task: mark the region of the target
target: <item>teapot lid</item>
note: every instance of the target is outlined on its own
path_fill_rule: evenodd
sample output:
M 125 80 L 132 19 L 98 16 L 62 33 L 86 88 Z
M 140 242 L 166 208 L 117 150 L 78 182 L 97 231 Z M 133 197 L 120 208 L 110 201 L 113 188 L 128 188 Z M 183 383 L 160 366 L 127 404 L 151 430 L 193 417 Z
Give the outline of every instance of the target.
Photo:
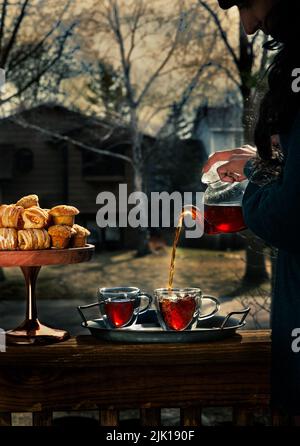
M 217 171 L 217 170 L 221 165 L 225 164 L 224 161 L 219 161 L 212 165 L 212 166 L 208 172 L 204 173 L 201 179 L 202 183 L 207 184 L 211 184 L 216 182 L 221 181 L 221 180 Z
M 220 166 L 226 163 L 228 161 L 219 161 L 215 163 L 214 163 L 208 172 L 204 173 L 201 179 L 202 183 L 206 184 L 210 187 L 214 189 L 223 190 L 227 190 L 227 191 L 235 187 L 236 187 L 237 183 L 235 182 L 232 183 L 223 181 L 221 180 L 217 170 Z
M 247 180 L 240 182 L 225 182 L 220 179 L 217 169 L 226 162 L 222 161 L 218 161 L 211 167 L 209 171 L 204 174 L 201 179 L 202 183 L 207 184 L 208 187 L 205 193 L 205 204 L 231 205 L 240 205 L 245 189 L 249 181 Z

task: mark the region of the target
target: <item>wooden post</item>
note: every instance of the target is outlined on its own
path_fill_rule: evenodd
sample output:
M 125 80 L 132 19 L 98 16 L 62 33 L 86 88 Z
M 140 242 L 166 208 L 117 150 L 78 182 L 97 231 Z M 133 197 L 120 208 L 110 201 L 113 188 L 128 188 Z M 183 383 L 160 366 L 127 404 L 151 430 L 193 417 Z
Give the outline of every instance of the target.
M 182 408 L 180 412 L 181 416 L 181 425 L 186 427 L 191 426 L 200 426 L 202 425 L 202 421 L 201 417 L 202 411 L 200 407 L 189 407 L 187 408 Z
M 0 412 L 0 425 L 1 427 L 6 426 L 11 426 L 11 413 L 7 412 Z
M 158 408 L 153 408 L 147 409 L 141 408 L 140 413 L 141 425 L 145 427 L 147 426 L 152 427 L 161 425 L 161 410 Z
M 100 425 L 109 427 L 112 426 L 118 426 L 119 422 L 119 414 L 117 410 L 108 409 L 106 410 L 100 410 Z
M 274 427 L 287 426 L 291 424 L 291 420 L 289 416 L 287 415 L 283 415 L 278 411 L 277 410 L 273 410 L 272 413 L 272 426 Z
M 235 407 L 233 411 L 233 424 L 236 426 L 251 426 L 253 423 L 253 419 L 252 414 L 250 410 L 244 407 Z
M 33 426 L 52 426 L 53 413 L 51 412 L 53 411 L 46 411 L 38 412 L 34 412 L 32 415 L 33 422 Z

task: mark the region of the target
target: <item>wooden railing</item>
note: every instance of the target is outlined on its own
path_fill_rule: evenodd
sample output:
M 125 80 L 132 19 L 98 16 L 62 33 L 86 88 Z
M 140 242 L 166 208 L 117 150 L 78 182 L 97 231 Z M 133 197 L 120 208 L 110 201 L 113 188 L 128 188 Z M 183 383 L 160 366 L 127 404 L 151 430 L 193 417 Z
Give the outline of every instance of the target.
M 252 415 L 256 408 L 269 408 L 270 331 L 242 331 L 239 335 L 221 342 L 197 344 L 147 344 L 125 345 L 100 342 L 89 336 L 81 336 L 56 345 L 46 346 L 22 346 L 8 347 L 6 353 L 0 353 L 0 425 L 11 425 L 11 413 L 20 412 L 32 412 L 33 426 L 51 425 L 53 411 L 60 411 L 97 409 L 99 413 L 99 424 L 103 426 L 118 426 L 120 410 L 136 408 L 140 409 L 140 423 L 144 426 L 159 426 L 161 421 L 160 408 L 181 408 L 181 426 L 194 426 L 201 425 L 201 409 L 205 407 L 233 407 L 233 423 L 237 425 L 247 425 L 252 423 Z M 274 415 L 273 424 L 281 424 L 281 418 Z

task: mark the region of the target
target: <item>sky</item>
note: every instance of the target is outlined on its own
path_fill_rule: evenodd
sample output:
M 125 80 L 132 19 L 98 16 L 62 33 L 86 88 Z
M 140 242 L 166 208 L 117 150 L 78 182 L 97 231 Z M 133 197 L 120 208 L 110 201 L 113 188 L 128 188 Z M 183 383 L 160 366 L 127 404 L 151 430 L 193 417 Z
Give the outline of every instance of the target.
M 161 73 L 152 84 L 139 109 L 140 121 L 144 131 L 153 134 L 162 126 L 173 103 L 178 101 L 195 76 L 199 67 L 213 59 L 223 63 L 228 67 L 230 63 L 214 27 L 207 22 L 207 17 L 199 7 L 198 0 L 152 0 L 151 2 L 143 1 L 146 6 L 141 19 L 141 28 L 136 32 L 134 49 L 131 55 L 131 82 L 137 98 L 173 46 L 174 39 L 178 37 L 176 49 Z M 65 17 L 66 23 L 74 20 L 78 22 L 77 30 L 72 39 L 72 44 L 77 45 L 81 48 L 74 56 L 74 65 L 80 63 L 83 67 L 101 60 L 112 65 L 116 70 L 120 70 L 120 48 L 116 42 L 111 26 L 103 16 L 109 0 L 71 0 L 71 6 Z M 217 103 L 223 100 L 225 91 L 232 89 L 229 81 L 217 70 L 205 70 L 195 85 L 189 106 L 191 111 L 197 104 L 206 102 Z M 36 11 L 36 22 L 27 20 L 22 35 L 23 40 L 37 40 L 58 17 L 57 8 L 63 4 L 57 0 L 32 0 L 40 6 Z M 86 101 L 86 84 L 89 80 L 90 73 L 83 68 L 81 74 L 73 79 L 66 79 L 63 84 L 66 105 L 74 104 L 85 112 L 92 108 Z M 127 56 L 131 42 L 130 27 L 137 6 L 144 4 L 142 0 L 119 0 L 121 28 L 124 38 L 124 51 Z M 238 26 L 237 13 L 234 7 L 227 16 L 221 9 L 219 15 L 233 45 L 237 44 Z M 209 0 L 212 5 L 216 5 L 216 0 Z M 12 85 L 7 85 L 7 91 L 11 89 Z

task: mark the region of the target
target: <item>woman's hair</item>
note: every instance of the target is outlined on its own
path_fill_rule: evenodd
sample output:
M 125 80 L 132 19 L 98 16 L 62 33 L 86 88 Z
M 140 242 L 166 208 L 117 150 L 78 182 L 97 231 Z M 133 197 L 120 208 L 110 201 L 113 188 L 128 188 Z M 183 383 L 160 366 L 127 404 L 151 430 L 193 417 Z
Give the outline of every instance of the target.
M 296 115 L 300 108 L 300 93 L 293 92 L 292 85 L 293 80 L 292 73 L 295 68 L 300 68 L 300 50 L 298 46 L 300 42 L 300 28 L 299 24 L 300 16 L 300 0 L 279 0 L 272 9 L 267 19 L 266 23 L 269 31 L 273 39 L 266 44 L 267 49 L 272 50 L 276 49 L 279 50 L 275 57 L 269 69 L 268 82 L 268 90 L 261 103 L 259 116 L 255 130 L 255 142 L 260 160 L 267 165 L 272 166 L 276 171 L 276 167 L 282 164 L 282 154 L 271 146 L 270 140 L 270 136 L 275 134 L 288 132 L 292 125 Z

